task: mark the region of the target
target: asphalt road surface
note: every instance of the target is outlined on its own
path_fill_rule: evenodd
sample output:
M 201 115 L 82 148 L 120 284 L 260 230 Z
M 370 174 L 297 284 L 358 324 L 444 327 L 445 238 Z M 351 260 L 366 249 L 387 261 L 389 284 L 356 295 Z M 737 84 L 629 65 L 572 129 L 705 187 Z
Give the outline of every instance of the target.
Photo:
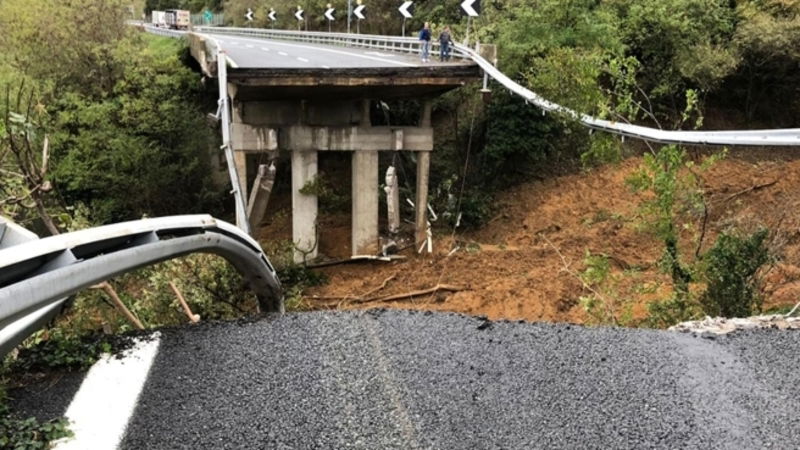
M 334 69 L 371 68 L 384 68 L 438 66 L 465 64 L 473 64 L 455 59 L 445 63 L 438 62 L 438 53 L 431 55 L 430 62 L 422 63 L 419 54 L 391 51 L 324 45 L 309 43 L 274 40 L 219 34 L 205 34 L 217 41 L 227 54 L 231 65 L 235 69 Z
M 494 322 L 450 314 L 387 311 L 297 314 L 251 322 L 202 325 L 162 331 L 151 369 L 120 444 L 124 449 L 258 449 L 368 449 L 697 448 L 800 448 L 800 409 L 796 394 L 800 379 L 800 332 L 759 329 L 715 338 L 664 331 L 587 328 L 565 325 Z

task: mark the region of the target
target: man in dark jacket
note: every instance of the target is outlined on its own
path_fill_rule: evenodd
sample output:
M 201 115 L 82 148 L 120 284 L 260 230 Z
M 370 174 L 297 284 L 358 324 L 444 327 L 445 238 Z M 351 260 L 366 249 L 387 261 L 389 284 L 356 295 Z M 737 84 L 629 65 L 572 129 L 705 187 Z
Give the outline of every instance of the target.
M 442 32 L 439 37 L 440 47 L 440 62 L 449 61 L 450 57 L 450 52 L 452 41 L 451 33 L 449 27 L 446 26 Z
M 419 38 L 421 42 L 421 58 L 423 63 L 429 61 L 430 47 L 431 36 L 432 36 L 429 24 L 430 23 L 426 22 L 422 30 L 420 31 Z

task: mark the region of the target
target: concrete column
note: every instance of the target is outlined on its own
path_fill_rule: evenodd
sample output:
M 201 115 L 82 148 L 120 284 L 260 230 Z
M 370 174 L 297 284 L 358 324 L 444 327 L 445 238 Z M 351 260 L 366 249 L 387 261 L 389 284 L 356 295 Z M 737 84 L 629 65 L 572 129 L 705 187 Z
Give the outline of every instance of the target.
M 246 203 L 248 198 L 247 177 L 248 172 L 247 161 L 247 153 L 240 151 L 234 151 L 234 162 L 236 170 L 238 175 L 239 181 L 240 186 L 239 187 L 244 202 Z
M 415 235 L 416 246 L 417 250 L 427 238 L 427 217 L 428 189 L 430 165 L 430 152 L 417 152 L 417 174 L 416 201 L 415 206 L 416 208 Z
M 316 178 L 318 170 L 318 160 L 316 151 L 292 151 L 291 155 L 292 183 L 292 223 L 293 241 L 295 245 L 294 262 L 299 263 L 304 262 L 304 254 L 306 262 L 316 258 L 318 251 L 317 233 L 318 199 L 316 195 L 306 195 L 299 192 L 308 182 Z
M 379 160 L 378 151 L 358 151 L 352 153 L 352 255 L 374 255 L 378 253 L 379 245 L 378 225 L 379 199 L 378 179 L 379 173 Z
M 362 101 L 361 117 L 360 122 L 360 126 L 367 127 L 371 126 L 371 122 L 370 111 L 371 101 L 367 99 Z
M 430 165 L 430 152 L 417 152 L 417 172 L 416 203 L 415 238 L 417 250 L 427 238 L 427 212 L 429 181 Z M 432 104 L 432 100 L 425 100 L 422 110 L 420 121 L 420 127 L 431 128 Z

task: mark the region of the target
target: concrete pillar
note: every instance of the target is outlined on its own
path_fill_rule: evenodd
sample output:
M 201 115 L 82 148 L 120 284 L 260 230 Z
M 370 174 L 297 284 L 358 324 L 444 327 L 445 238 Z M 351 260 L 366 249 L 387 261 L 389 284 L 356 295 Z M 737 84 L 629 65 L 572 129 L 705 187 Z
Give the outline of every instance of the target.
M 386 194 L 388 223 L 388 233 L 393 236 L 399 232 L 400 226 L 400 214 L 399 189 L 397 173 L 394 166 L 390 166 L 387 170 L 385 177 L 385 183 L 386 185 L 384 189 Z
M 316 178 L 318 169 L 317 151 L 292 151 L 291 155 L 292 183 L 292 223 L 293 241 L 295 245 L 294 262 L 300 263 L 314 259 L 318 253 L 317 231 L 318 199 L 316 195 L 308 195 L 300 193 L 301 189 L 309 182 Z
M 430 162 L 430 152 L 417 152 L 417 166 L 416 209 L 415 232 L 416 247 L 418 249 L 427 238 L 427 211 L 429 182 Z M 431 128 L 432 100 L 425 100 L 422 110 L 420 121 L 420 127 Z
M 371 101 L 367 99 L 362 101 L 362 105 L 360 122 L 360 126 L 367 127 L 371 126 L 371 122 L 370 111 Z
M 352 255 L 374 255 L 378 253 L 379 247 L 379 230 L 378 226 L 379 198 L 378 179 L 379 173 L 379 158 L 378 151 L 357 151 L 352 153 Z
M 415 238 L 417 250 L 427 238 L 427 217 L 428 189 L 430 165 L 430 152 L 417 152 L 417 174 L 416 197 L 416 203 Z
M 234 161 L 235 167 L 238 175 L 240 187 L 239 188 L 242 195 L 242 200 L 246 203 L 248 198 L 247 177 L 248 172 L 247 161 L 247 153 L 240 151 L 234 151 Z

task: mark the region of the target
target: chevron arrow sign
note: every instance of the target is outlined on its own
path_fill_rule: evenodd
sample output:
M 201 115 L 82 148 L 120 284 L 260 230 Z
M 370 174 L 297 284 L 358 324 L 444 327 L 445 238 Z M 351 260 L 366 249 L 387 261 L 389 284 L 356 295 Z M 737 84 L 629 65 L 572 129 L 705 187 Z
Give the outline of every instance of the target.
M 461 7 L 465 14 L 470 17 L 478 17 L 481 9 L 480 4 L 480 0 L 465 0 L 461 3 Z

